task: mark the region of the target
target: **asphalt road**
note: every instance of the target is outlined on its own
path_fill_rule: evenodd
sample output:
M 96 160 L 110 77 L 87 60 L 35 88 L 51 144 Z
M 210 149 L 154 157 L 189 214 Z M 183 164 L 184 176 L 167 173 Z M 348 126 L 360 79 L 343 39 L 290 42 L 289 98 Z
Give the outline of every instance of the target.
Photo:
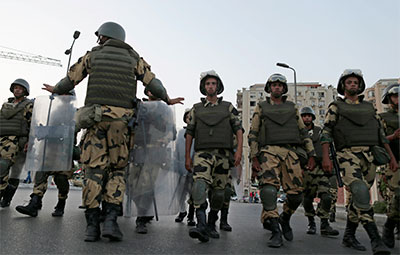
M 15 207 L 28 202 L 31 189 L 20 187 L 9 208 L 0 208 L 0 254 L 155 254 L 307 254 L 371 254 L 369 239 L 363 228 L 359 227 L 357 234 L 358 240 L 367 247 L 367 252 L 361 252 L 346 248 L 341 245 L 345 224 L 345 220 L 339 219 L 331 225 L 340 231 L 340 236 L 335 238 L 322 237 L 318 234 L 312 236 L 305 233 L 307 226 L 307 221 L 300 209 L 292 218 L 292 227 L 294 231 L 294 238 L 292 242 L 284 241 L 284 245 L 280 249 L 268 248 L 267 243 L 270 236 L 269 232 L 263 229 L 259 219 L 261 210 L 261 204 L 248 204 L 233 202 L 230 209 L 229 220 L 234 232 L 221 232 L 221 239 L 213 239 L 207 243 L 202 243 L 189 237 L 188 233 L 189 227 L 185 223 L 174 223 L 175 216 L 161 216 L 159 221 L 154 221 L 148 227 L 149 232 L 145 235 L 135 233 L 135 223 L 134 218 L 120 217 L 118 221 L 125 238 L 122 242 L 111 242 L 103 238 L 99 242 L 89 243 L 83 241 L 86 223 L 84 216 L 84 211 L 78 208 L 81 202 L 81 192 L 77 190 L 72 190 L 67 201 L 67 206 L 64 217 L 56 218 L 52 217 L 51 213 L 57 201 L 57 191 L 50 188 L 43 199 L 43 208 L 35 219 L 16 212 Z M 392 254 L 399 253 L 400 242 L 396 241 L 396 249 L 392 249 Z M 319 228 L 319 222 L 317 218 L 317 225 Z

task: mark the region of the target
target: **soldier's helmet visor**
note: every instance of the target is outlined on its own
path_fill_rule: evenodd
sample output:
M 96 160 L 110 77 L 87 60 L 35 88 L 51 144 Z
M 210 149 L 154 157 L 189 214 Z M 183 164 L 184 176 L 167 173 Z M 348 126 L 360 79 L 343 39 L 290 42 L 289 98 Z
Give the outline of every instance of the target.
M 394 94 L 398 94 L 399 92 L 399 86 L 395 86 L 393 87 L 388 91 L 388 95 Z
M 354 75 L 362 77 L 362 71 L 359 69 L 346 69 L 343 73 L 342 77 L 343 76 Z
M 278 82 L 276 81 L 283 83 L 285 83 L 286 85 L 287 81 L 286 78 L 284 76 L 280 75 L 273 75 L 269 78 L 268 82 L 272 83 L 273 82 Z

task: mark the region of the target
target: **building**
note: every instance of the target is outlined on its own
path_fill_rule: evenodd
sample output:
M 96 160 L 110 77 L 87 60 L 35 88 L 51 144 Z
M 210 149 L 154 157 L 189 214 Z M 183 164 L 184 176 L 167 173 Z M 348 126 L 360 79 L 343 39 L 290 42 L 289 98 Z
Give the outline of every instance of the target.
M 265 84 L 255 84 L 247 88 L 243 88 L 237 91 L 237 108 L 239 112 L 244 130 L 245 130 L 243 142 L 243 173 L 244 189 L 250 190 L 251 184 L 251 169 L 249 155 L 249 149 L 247 136 L 249 131 L 254 110 L 258 102 L 264 100 L 268 94 L 264 91 Z M 325 114 L 329 104 L 337 97 L 337 91 L 332 85 L 324 86 L 317 82 L 302 82 L 297 84 L 297 103 L 300 108 L 306 106 L 312 107 L 316 114 L 315 124 L 322 126 Z M 293 83 L 288 83 L 288 100 L 294 101 L 294 88 Z

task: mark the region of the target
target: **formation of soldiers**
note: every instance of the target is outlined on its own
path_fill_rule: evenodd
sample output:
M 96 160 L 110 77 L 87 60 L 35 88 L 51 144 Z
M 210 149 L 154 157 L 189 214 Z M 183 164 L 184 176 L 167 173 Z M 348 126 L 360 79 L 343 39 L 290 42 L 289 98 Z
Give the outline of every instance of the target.
M 175 221 L 180 223 L 187 216 L 190 227 L 189 236 L 202 242 L 219 237 L 216 225 L 220 211 L 220 230 L 233 231 L 228 223 L 229 203 L 233 190 L 232 169 L 241 164 L 244 132 L 236 108 L 219 96 L 225 89 L 222 80 L 214 70 L 201 73 L 199 90 L 205 97 L 185 112 L 183 118 L 187 126 L 176 135 L 173 114 L 167 105 L 182 104 L 183 98 L 170 98 L 161 82 L 150 69 L 150 65 L 125 41 L 125 31 L 118 23 L 106 22 L 95 32 L 99 44 L 83 56 L 70 69 L 66 77 L 54 86 L 44 84 L 44 90 L 57 95 L 67 95 L 85 78 L 89 76 L 85 104 L 76 114 L 77 128 L 85 130 L 77 157 L 83 165 L 85 177 L 82 199 L 87 223 L 85 241 L 94 242 L 104 237 L 114 241 L 122 241 L 123 235 L 117 223 L 117 217 L 123 214 L 124 193 L 129 198 L 124 212 L 136 216 L 137 233 L 147 234 L 146 224 L 160 214 L 180 211 Z M 339 78 L 337 89 L 342 96 L 330 104 L 323 127 L 314 126 L 315 114 L 311 107 L 300 108 L 287 99 L 288 86 L 286 78 L 280 74 L 270 75 L 264 89 L 270 96 L 256 106 L 248 136 L 250 154 L 253 176 L 258 179 L 262 208 L 261 225 L 272 233 L 266 245 L 276 248 L 282 247 L 284 239 L 291 242 L 294 238 L 290 219 L 302 203 L 308 222 L 307 234 L 317 234 L 315 215 L 320 218 L 320 235 L 325 236 L 338 236 L 340 232 L 330 226 L 329 221 L 334 221 L 337 181 L 333 171 L 339 173 L 350 198 L 347 204 L 347 221 L 342 244 L 360 251 L 367 250 L 354 236 L 360 222 L 370 237 L 373 254 L 390 254 L 389 248 L 394 248 L 394 228 L 400 224 L 399 141 L 400 137 L 398 103 L 399 83 L 385 88 L 382 103 L 390 105 L 390 111 L 377 115 L 372 104 L 363 100 L 361 94 L 366 88 L 361 70 L 347 68 Z M 13 97 L 3 104 L 0 115 L 0 207 L 8 207 L 18 186 L 20 169 L 10 170 L 19 157 L 24 157 L 28 146 L 29 129 L 32 118 L 33 100 L 29 100 L 29 83 L 22 79 L 17 79 L 10 86 Z M 69 190 L 68 179 L 72 174 L 71 170 L 63 171 L 36 171 L 34 189 L 28 205 L 15 207 L 18 212 L 35 217 L 42 206 L 42 198 L 46 190 L 48 177 L 52 174 L 59 190 L 59 199 L 52 216 L 63 216 Z M 369 190 L 374 183 L 377 165 L 383 169 L 386 184 L 391 193 L 386 221 L 381 238 L 374 221 Z M 137 80 L 142 81 L 150 101 L 139 108 L 136 97 Z M 282 212 L 278 212 L 277 195 L 281 187 L 287 195 Z M 160 114 L 151 118 L 144 118 L 140 109 Z M 164 203 L 156 205 L 158 194 L 162 194 Z M 316 210 L 312 204 L 318 196 L 319 202 Z M 176 148 L 171 147 L 172 140 L 176 140 Z M 131 201 L 135 206 L 135 212 L 131 211 Z M 189 214 L 186 210 L 186 199 L 189 204 Z M 332 160 L 337 164 L 337 169 L 333 168 Z M 177 159 L 172 165 L 172 157 Z

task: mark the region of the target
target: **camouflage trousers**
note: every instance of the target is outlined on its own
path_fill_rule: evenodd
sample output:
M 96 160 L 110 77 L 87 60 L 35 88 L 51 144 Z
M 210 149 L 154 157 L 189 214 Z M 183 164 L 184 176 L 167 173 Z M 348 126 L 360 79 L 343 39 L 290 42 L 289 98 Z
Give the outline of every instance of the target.
M 233 164 L 232 159 L 232 155 L 230 151 L 225 149 L 211 149 L 209 150 L 200 150 L 195 152 L 193 163 L 193 177 L 194 183 L 200 179 L 204 180 L 208 185 L 208 190 L 204 196 L 207 196 L 207 192 L 210 191 L 219 189 L 220 190 L 224 190 L 228 183 L 232 181 L 229 172 Z M 201 205 L 194 203 L 194 208 L 200 208 Z
M 11 167 L 15 162 L 18 155 L 22 150 L 19 145 L 19 138 L 15 136 L 4 136 L 0 138 L 0 159 L 5 162 L 8 162 L 6 163 L 1 163 L 0 170 L 0 190 L 4 190 L 7 187 L 9 178 L 10 170 Z
M 395 172 L 391 171 L 389 167 L 389 165 L 386 165 L 382 167 L 383 173 L 383 178 L 385 182 L 387 185 L 387 198 L 386 196 L 388 208 L 387 209 L 387 217 L 393 219 L 400 220 L 400 193 L 400 168 Z M 400 162 L 398 162 L 399 164 L 400 166 Z
M 128 128 L 126 122 L 118 120 L 114 121 L 102 121 L 89 128 L 85 134 L 81 147 L 81 162 L 83 163 L 85 171 L 85 185 L 83 191 L 83 200 L 84 206 L 89 209 L 94 208 L 98 208 L 103 200 L 108 203 L 121 205 L 125 191 L 124 170 L 128 163 L 129 150 L 127 144 L 129 139 L 128 134 Z
M 331 204 L 330 213 L 336 213 L 336 205 L 337 201 L 338 193 L 337 179 L 335 175 L 333 175 L 329 178 L 330 186 L 329 191 L 331 195 L 332 201 L 331 199 Z
M 329 218 L 329 212 L 331 205 L 331 198 L 329 201 L 329 207 L 323 206 L 323 202 L 322 199 L 326 199 L 326 195 L 322 194 L 328 194 L 330 198 L 330 185 L 328 176 L 318 164 L 313 171 L 304 171 L 304 199 L 303 203 L 305 211 L 305 216 L 310 216 L 314 217 L 316 215 L 321 218 Z M 317 197 L 321 199 L 321 200 L 318 204 L 316 212 L 314 209 L 312 201 Z
M 53 175 L 54 183 L 56 184 L 58 191 L 58 199 L 62 199 L 64 200 L 68 198 L 69 188 L 69 184 L 68 179 L 72 177 L 73 171 L 74 170 L 69 170 L 71 171 L 39 171 L 35 173 L 34 182 L 33 192 L 32 194 L 36 195 L 42 198 L 47 190 L 48 184 L 48 178 Z
M 372 163 L 373 159 L 372 153 L 368 150 L 358 149 L 344 149 L 337 152 L 337 158 L 343 182 L 347 190 L 351 192 L 350 188 L 350 184 L 357 180 L 362 180 L 370 190 L 375 180 L 376 170 L 376 166 Z M 349 197 L 349 202 L 347 207 L 348 217 L 349 220 L 356 223 L 361 222 L 363 225 L 369 222 L 374 222 L 373 214 L 374 215 L 373 209 L 370 205 L 370 209 L 364 210 L 357 208 L 353 202 L 353 198 L 355 194 L 351 193 Z
M 261 165 L 262 171 L 258 172 L 259 186 L 268 185 L 275 186 L 279 192 L 281 186 L 286 194 L 290 196 L 293 195 L 301 195 L 304 189 L 303 186 L 303 175 L 299 158 L 295 152 L 284 147 L 278 146 L 267 146 L 267 148 L 262 150 L 258 159 Z M 275 210 L 267 211 L 263 209 L 261 217 L 261 222 L 268 218 L 275 218 L 279 217 L 278 208 L 273 209 Z M 284 202 L 283 209 L 284 212 L 290 215 L 294 213 L 298 206 L 291 203 L 289 198 Z

